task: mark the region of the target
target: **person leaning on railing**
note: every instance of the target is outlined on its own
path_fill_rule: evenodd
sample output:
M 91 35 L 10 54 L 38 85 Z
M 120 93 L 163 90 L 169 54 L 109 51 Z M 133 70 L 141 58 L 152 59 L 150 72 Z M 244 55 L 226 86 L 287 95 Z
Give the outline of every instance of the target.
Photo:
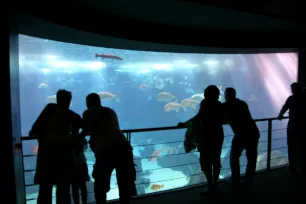
M 132 147 L 120 129 L 117 115 L 114 110 L 102 106 L 99 94 L 93 93 L 87 96 L 86 101 L 88 110 L 84 112 L 83 116 L 84 122 L 84 131 L 80 134 L 84 135 L 90 135 L 90 146 L 95 155 L 96 159 L 94 166 L 92 175 L 95 180 L 94 185 L 94 189 L 96 201 L 97 204 L 102 204 L 106 203 L 106 194 L 110 189 L 110 181 L 112 172 L 115 168 L 118 182 L 120 203 L 129 204 L 133 195 L 136 195 L 136 186 L 135 188 L 136 172 L 134 164 Z
M 214 193 L 217 189 L 217 182 L 219 177 L 221 166 L 221 156 L 222 148 L 224 137 L 223 127 L 224 115 L 222 109 L 222 105 L 220 101 L 218 101 L 220 92 L 217 86 L 211 85 L 205 89 L 204 93 L 205 99 L 201 101 L 200 108 L 198 114 L 186 122 L 177 124 L 180 126 L 188 126 L 188 129 L 186 133 L 186 139 L 184 143 L 185 149 L 187 153 L 192 149 L 194 149 L 196 145 L 200 154 L 200 160 L 201 168 L 205 175 L 208 183 L 208 191 L 203 193 Z

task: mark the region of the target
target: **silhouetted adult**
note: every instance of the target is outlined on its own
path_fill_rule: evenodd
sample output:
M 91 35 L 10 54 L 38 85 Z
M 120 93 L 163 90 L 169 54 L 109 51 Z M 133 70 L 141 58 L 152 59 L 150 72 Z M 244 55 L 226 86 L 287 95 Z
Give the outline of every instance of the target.
M 259 130 L 255 122 L 252 117 L 248 107 L 247 103 L 237 98 L 236 97 L 236 92 L 234 88 L 228 87 L 225 91 L 225 98 L 226 102 L 223 103 L 223 109 L 225 114 L 226 120 L 231 127 L 233 131 L 234 135 L 232 142 L 230 157 L 230 163 L 232 174 L 231 178 L 234 186 L 239 188 L 240 184 L 240 157 L 244 149 L 246 152 L 246 156 L 248 161 L 245 175 L 244 180 L 245 187 L 249 187 L 255 175 L 256 169 L 257 155 L 258 143 L 260 135 Z
M 135 193 L 135 185 L 136 173 L 134 164 L 132 148 L 129 142 L 120 130 L 118 119 L 116 114 L 112 109 L 102 106 L 99 95 L 94 93 L 87 95 L 86 102 L 88 110 L 84 111 L 83 118 L 85 122 L 86 132 L 81 134 L 90 134 L 90 139 L 89 143 L 92 150 L 95 154 L 96 160 L 92 175 L 95 180 L 94 187 L 95 196 L 97 204 L 102 204 L 106 203 L 106 194 L 110 189 L 110 182 L 112 171 L 115 169 L 119 189 L 120 203 L 125 204 L 129 204 L 132 197 Z
M 196 139 L 197 147 L 200 154 L 200 162 L 201 168 L 206 178 L 208 183 L 208 187 L 207 192 L 204 192 L 203 194 L 216 192 L 214 191 L 217 190 L 217 182 L 219 178 L 221 167 L 221 157 L 222 147 L 224 139 L 224 133 L 222 125 L 223 124 L 224 116 L 221 103 L 218 99 L 220 94 L 218 87 L 214 85 L 210 85 L 205 89 L 204 93 L 205 99 L 201 101 L 199 113 L 191 119 L 199 122 L 201 128 L 200 135 Z M 187 123 L 188 121 L 184 123 L 179 123 L 179 126 Z
M 70 193 L 70 186 L 72 171 L 75 167 L 75 162 L 73 152 L 75 141 L 82 124 L 82 120 L 80 116 L 69 109 L 70 103 L 72 98 L 71 93 L 65 90 L 59 90 L 56 95 L 57 100 L 57 104 L 48 104 L 43 110 L 33 125 L 29 135 L 38 139 L 39 148 L 38 150 L 36 171 L 34 183 L 40 185 L 39 189 L 39 193 L 37 201 L 38 204 L 52 204 L 52 190 L 53 184 L 57 186 L 56 198 L 58 204 L 68 204 L 71 202 Z
M 288 97 L 280 112 L 278 116 L 279 119 L 282 119 L 284 114 L 289 110 L 289 120 L 287 128 L 287 137 L 288 155 L 290 171 L 295 174 L 297 172 L 298 158 L 298 154 L 299 150 L 303 149 L 304 143 L 304 139 L 305 129 L 305 96 L 303 92 L 302 86 L 298 83 L 292 83 L 291 86 L 292 95 Z M 298 142 L 299 139 L 302 142 Z M 303 146 L 299 146 L 301 143 Z

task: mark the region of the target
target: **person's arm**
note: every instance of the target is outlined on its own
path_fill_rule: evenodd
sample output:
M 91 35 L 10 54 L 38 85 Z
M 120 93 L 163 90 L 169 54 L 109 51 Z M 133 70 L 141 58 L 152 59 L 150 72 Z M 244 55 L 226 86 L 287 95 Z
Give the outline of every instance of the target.
M 82 130 L 80 134 L 81 137 L 87 137 L 85 136 L 90 135 L 90 125 L 89 118 L 88 113 L 89 115 L 89 111 L 88 109 L 84 111 L 82 117 L 82 122 L 81 124 Z
M 203 106 L 200 106 L 200 108 L 197 114 L 193 117 L 188 120 L 187 121 L 178 123 L 177 127 L 178 126 L 183 127 L 188 126 L 189 123 L 193 120 L 199 118 L 203 110 L 203 108 L 201 108 Z
M 278 117 L 279 119 L 283 118 L 283 115 L 288 111 L 290 102 L 291 101 L 291 97 L 288 97 L 288 98 L 283 106 L 280 111 Z
M 34 123 L 30 131 L 29 132 L 29 137 L 33 137 L 39 139 L 42 137 L 43 132 L 46 131 L 47 121 L 51 110 L 53 106 L 53 104 L 47 104 L 38 117 Z

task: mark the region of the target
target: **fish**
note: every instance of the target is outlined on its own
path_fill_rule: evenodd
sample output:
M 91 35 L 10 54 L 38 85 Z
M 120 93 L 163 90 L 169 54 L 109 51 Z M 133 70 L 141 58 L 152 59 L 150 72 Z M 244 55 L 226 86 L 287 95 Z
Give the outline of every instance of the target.
M 57 102 L 56 97 L 56 95 L 50 95 L 52 96 L 48 96 L 48 103 L 56 103 Z
M 144 84 L 142 84 L 138 87 L 141 89 L 144 89 L 148 88 L 148 85 Z
M 197 105 L 201 102 L 190 98 L 187 98 L 185 99 L 181 102 L 181 105 L 186 109 L 188 107 L 190 107 L 194 109 L 197 109 L 196 105 Z
M 167 152 L 168 155 L 174 154 L 176 150 L 176 148 L 174 147 L 170 148 L 169 148 Z
M 175 95 L 174 97 L 171 93 L 167 92 L 162 92 L 160 93 L 156 96 L 156 100 L 159 101 L 163 101 L 167 102 L 171 101 L 175 99 Z
M 32 148 L 31 151 L 32 153 L 37 154 L 39 146 L 38 145 L 38 144 Z
M 223 91 L 222 90 L 222 85 L 218 86 L 217 86 L 220 92 L 220 95 L 224 95 Z
M 44 83 L 40 83 L 42 84 L 39 84 L 38 88 L 47 88 L 48 86 L 48 84 Z
M 194 94 L 196 92 L 191 88 L 185 88 L 185 92 L 188 94 Z
M 205 94 L 195 94 L 190 97 L 190 98 L 197 101 L 201 101 L 205 98 L 204 95 Z
M 95 58 L 98 58 L 99 57 L 103 59 L 109 59 L 120 60 L 124 60 L 120 57 L 115 55 L 107 54 L 102 54 L 104 53 L 100 54 L 96 53 L 95 56 Z
M 121 102 L 119 95 L 119 93 L 115 94 L 108 92 L 99 92 L 97 93 L 100 97 L 101 101 L 110 101 L 114 99 L 119 103 Z
M 157 184 L 152 184 L 151 188 L 150 189 L 154 191 L 160 190 L 160 189 L 164 188 L 164 184 L 161 185 Z
M 254 102 L 258 101 L 257 97 L 254 95 L 250 95 L 250 98 L 249 96 L 248 101 Z
M 176 102 L 171 102 L 167 104 L 164 106 L 164 111 L 167 112 L 174 111 L 179 112 L 179 109 L 182 108 L 183 108 L 184 111 L 186 112 L 186 111 L 185 107 L 184 107 L 180 104 Z
M 157 157 L 159 157 L 164 150 L 165 152 L 165 148 L 164 145 L 161 149 L 154 151 L 148 160 L 149 162 L 157 159 Z

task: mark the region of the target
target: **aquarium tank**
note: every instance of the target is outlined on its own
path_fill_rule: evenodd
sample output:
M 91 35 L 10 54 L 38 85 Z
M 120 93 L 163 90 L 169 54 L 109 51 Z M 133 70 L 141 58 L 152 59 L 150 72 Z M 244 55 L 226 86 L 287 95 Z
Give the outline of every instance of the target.
M 199 104 L 204 97 L 203 92 L 208 85 L 215 84 L 220 90 L 220 101 L 224 103 L 224 91 L 226 87 L 235 87 L 238 98 L 247 102 L 254 119 L 276 117 L 286 99 L 290 94 L 290 84 L 297 80 L 298 57 L 296 53 L 246 54 L 171 53 L 167 52 L 140 51 L 97 47 L 56 41 L 23 35 L 19 35 L 19 62 L 20 108 L 21 132 L 24 137 L 28 136 L 28 132 L 42 110 L 49 103 L 56 102 L 56 92 L 60 89 L 65 89 L 72 92 L 71 110 L 81 115 L 86 108 L 85 98 L 90 92 L 98 93 L 102 100 L 102 105 L 113 108 L 118 116 L 121 129 L 132 129 L 173 126 L 194 116 L 199 111 Z M 206 182 L 199 165 L 199 155 L 197 151 L 185 154 L 183 144 L 185 129 L 175 129 L 162 131 L 131 133 L 131 140 L 135 159 L 137 174 L 136 182 L 138 194 L 141 195 L 200 184 Z M 36 155 L 38 148 L 36 140 L 24 140 L 23 146 L 26 198 L 28 203 L 36 203 L 38 192 L 38 186 L 33 184 L 33 180 L 36 164 Z M 287 121 L 273 121 L 272 144 L 272 158 L 271 165 L 276 166 L 287 163 L 286 126 Z M 258 158 L 257 171 L 266 168 L 267 162 L 267 122 L 257 122 L 261 132 L 261 136 L 258 148 Z M 230 177 L 229 154 L 233 134 L 229 126 L 224 126 L 225 134 L 224 146 L 222 153 L 222 170 L 220 179 Z M 113 172 L 111 183 L 111 189 L 108 194 L 108 200 L 119 198 L 116 177 Z M 95 160 L 92 151 L 87 151 L 86 155 L 90 174 Z M 93 185 L 94 179 L 88 182 L 89 202 L 94 202 Z M 246 157 L 241 156 L 241 174 L 245 171 Z

